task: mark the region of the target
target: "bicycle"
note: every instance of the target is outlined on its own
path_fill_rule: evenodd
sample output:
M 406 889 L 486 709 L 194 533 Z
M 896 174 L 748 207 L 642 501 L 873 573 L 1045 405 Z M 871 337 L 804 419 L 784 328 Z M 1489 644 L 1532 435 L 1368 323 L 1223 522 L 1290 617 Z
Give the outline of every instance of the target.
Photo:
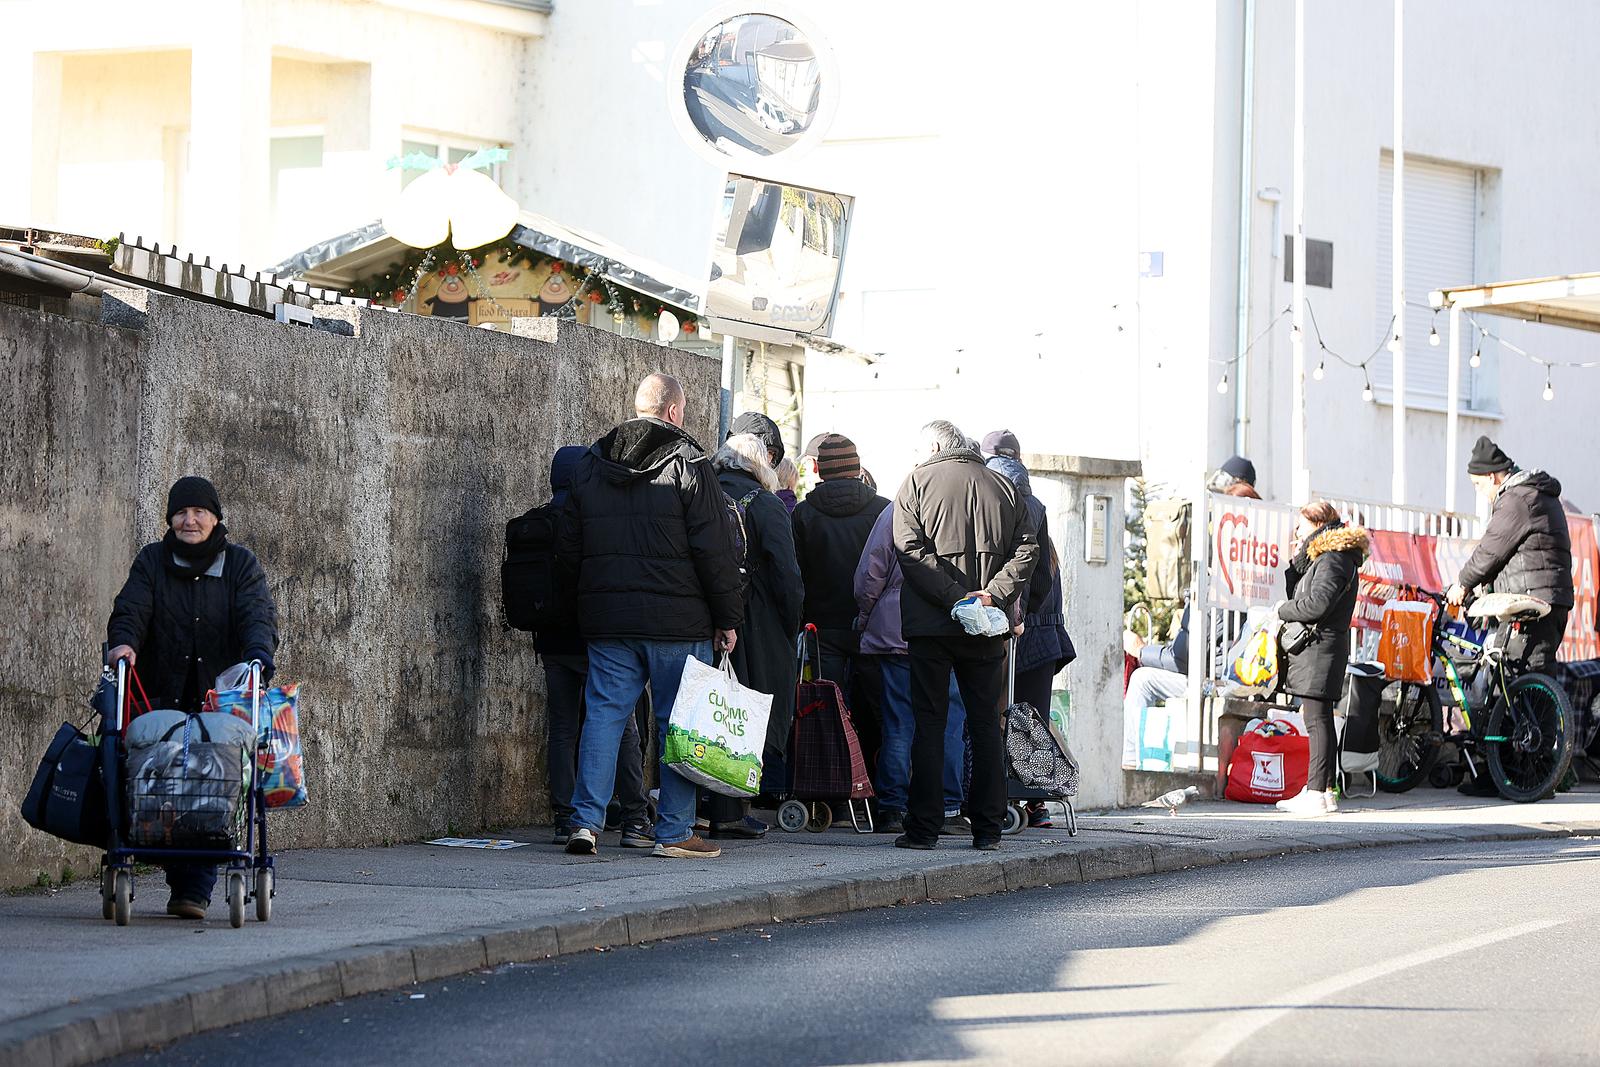
M 1566 772 L 1572 758 L 1574 715 L 1564 688 L 1548 674 L 1527 671 L 1521 666 L 1522 626 L 1549 614 L 1549 605 L 1533 597 L 1502 593 L 1486 595 L 1468 606 L 1466 616 L 1492 626 L 1482 643 L 1448 630 L 1445 597 L 1423 591 L 1436 605 L 1431 642 L 1433 682 L 1402 683 L 1394 714 L 1380 717 L 1378 786 L 1388 792 L 1406 792 L 1429 775 L 1445 742 L 1455 743 L 1474 779 L 1479 772 L 1475 756 L 1481 755 L 1496 789 L 1504 799 L 1524 803 L 1536 801 L 1550 793 Z M 1443 692 L 1449 693 L 1452 715 L 1458 711 L 1463 728 L 1445 725 Z

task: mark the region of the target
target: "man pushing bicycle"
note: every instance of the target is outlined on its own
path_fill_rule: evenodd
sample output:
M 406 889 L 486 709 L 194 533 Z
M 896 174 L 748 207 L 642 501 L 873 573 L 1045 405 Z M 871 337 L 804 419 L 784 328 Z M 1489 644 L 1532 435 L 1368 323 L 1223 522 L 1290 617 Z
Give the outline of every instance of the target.
M 1520 469 L 1488 436 L 1480 436 L 1472 451 L 1467 470 L 1477 494 L 1491 499 L 1491 513 L 1484 535 L 1447 594 L 1450 604 L 1460 606 L 1472 589 L 1489 584 L 1495 592 L 1525 594 L 1548 602 L 1551 610 L 1541 619 L 1523 625 L 1525 647 L 1519 659 L 1528 671 L 1548 672 L 1553 669 L 1574 600 L 1571 545 L 1566 516 L 1560 501 L 1561 483 L 1546 472 Z

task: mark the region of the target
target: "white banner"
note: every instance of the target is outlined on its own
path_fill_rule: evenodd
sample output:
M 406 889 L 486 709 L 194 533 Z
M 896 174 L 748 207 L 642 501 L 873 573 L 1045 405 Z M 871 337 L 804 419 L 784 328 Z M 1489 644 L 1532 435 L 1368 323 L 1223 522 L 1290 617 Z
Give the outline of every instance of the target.
M 1211 604 L 1219 608 L 1244 610 L 1254 605 L 1269 605 L 1285 597 L 1284 573 L 1291 559 L 1290 547 L 1298 511 L 1291 505 L 1274 504 L 1243 498 L 1212 494 L 1209 499 L 1211 552 L 1210 573 Z

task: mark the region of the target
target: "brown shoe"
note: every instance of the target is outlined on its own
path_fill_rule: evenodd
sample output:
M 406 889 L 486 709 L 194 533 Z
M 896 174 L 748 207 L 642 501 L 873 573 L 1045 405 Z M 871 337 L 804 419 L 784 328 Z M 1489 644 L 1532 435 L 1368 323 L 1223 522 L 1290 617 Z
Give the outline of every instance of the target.
M 206 916 L 206 903 L 176 897 L 172 897 L 167 906 L 167 914 L 179 918 L 191 920 L 204 920 Z
M 721 853 L 720 847 L 706 841 L 697 835 L 692 835 L 686 840 L 672 844 L 656 843 L 651 855 L 658 857 L 710 859 L 719 857 Z

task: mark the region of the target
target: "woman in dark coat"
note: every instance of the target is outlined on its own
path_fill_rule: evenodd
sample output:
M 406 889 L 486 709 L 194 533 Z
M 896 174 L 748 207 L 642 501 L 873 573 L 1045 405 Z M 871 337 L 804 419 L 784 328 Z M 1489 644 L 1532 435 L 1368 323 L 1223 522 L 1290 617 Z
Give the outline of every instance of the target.
M 166 512 L 169 528 L 161 541 L 145 546 L 135 558 L 125 585 L 116 598 L 107 628 L 110 662 L 127 659 L 154 706 L 196 712 L 219 674 L 236 664 L 260 660 L 264 678 L 271 678 L 278 641 L 276 609 L 260 564 L 249 549 L 228 542 L 217 491 L 207 479 L 191 476 L 179 479 L 169 490 Z M 195 863 L 165 864 L 171 894 L 167 913 L 184 918 L 203 919 L 216 881 L 215 866 Z
M 796 641 L 801 624 L 804 590 L 795 551 L 789 512 L 773 493 L 778 485 L 765 442 L 751 433 L 734 434 L 712 458 L 724 494 L 737 505 L 743 516 L 746 582 L 744 623 L 738 628 L 732 662 L 742 684 L 773 697 L 765 744 L 764 766 L 771 766 L 784 757 L 793 720 L 796 684 L 798 680 Z M 749 802 L 714 794 L 706 812 L 713 836 L 756 838 L 766 833 L 766 824 L 748 815 Z
M 1286 645 L 1292 644 L 1297 623 L 1310 629 L 1310 642 L 1297 653 L 1285 653 L 1280 670 L 1282 691 L 1299 698 L 1310 739 L 1310 765 L 1305 791 L 1276 805 L 1282 810 L 1302 814 L 1326 814 L 1337 810 L 1333 784 L 1335 749 L 1333 708 L 1341 695 L 1350 652 L 1350 629 L 1357 599 L 1358 573 L 1368 553 L 1369 537 L 1364 528 L 1344 526 L 1332 504 L 1317 500 L 1302 508 L 1296 529 L 1296 551 L 1286 573 L 1288 599 L 1277 607 L 1276 616 L 1286 627 L 1281 636 Z

